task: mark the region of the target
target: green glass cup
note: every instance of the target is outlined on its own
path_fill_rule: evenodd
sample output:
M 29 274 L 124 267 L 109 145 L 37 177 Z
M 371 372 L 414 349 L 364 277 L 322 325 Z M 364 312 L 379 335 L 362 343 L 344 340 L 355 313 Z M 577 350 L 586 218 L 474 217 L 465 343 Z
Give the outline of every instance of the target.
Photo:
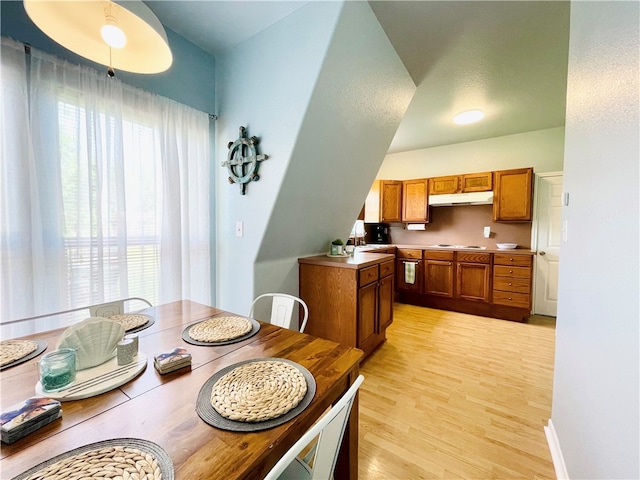
M 48 392 L 54 392 L 62 390 L 74 382 L 76 377 L 76 353 L 75 349 L 69 348 L 64 348 L 45 354 L 39 362 L 40 379 L 43 391 Z

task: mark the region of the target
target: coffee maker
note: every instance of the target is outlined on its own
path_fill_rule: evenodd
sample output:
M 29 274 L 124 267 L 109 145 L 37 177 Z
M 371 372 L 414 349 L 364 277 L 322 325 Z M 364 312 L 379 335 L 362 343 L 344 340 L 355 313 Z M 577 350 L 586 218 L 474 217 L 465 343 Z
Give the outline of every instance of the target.
M 368 244 L 389 244 L 389 229 L 387 224 L 381 223 L 365 223 L 365 242 Z

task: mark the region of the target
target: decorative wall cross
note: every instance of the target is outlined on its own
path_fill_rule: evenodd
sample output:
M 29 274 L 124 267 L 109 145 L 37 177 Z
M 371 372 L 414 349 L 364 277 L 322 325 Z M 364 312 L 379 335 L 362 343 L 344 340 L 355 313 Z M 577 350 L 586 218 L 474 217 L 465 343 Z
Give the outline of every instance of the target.
M 239 184 L 241 195 L 245 195 L 246 184 L 251 181 L 258 181 L 260 177 L 257 172 L 259 167 L 259 162 L 268 159 L 268 155 L 258 154 L 256 148 L 259 142 L 258 138 L 254 136 L 248 139 L 246 137 L 247 133 L 244 126 L 240 126 L 239 131 L 239 138 L 233 142 L 229 142 L 228 146 L 229 150 L 227 160 L 222 163 L 222 167 L 227 166 L 229 173 L 229 182 Z

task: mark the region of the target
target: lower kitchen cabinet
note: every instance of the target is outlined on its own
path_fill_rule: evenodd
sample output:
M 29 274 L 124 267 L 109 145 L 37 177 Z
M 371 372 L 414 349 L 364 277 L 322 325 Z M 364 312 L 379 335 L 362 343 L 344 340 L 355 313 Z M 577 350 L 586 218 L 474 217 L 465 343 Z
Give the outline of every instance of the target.
M 525 321 L 531 313 L 531 297 L 533 256 L 532 252 L 482 252 L 463 250 L 446 250 L 424 249 L 422 263 L 420 267 L 422 274 L 421 288 L 417 289 L 412 285 L 402 285 L 403 280 L 401 252 L 415 252 L 415 250 L 399 247 L 396 273 L 397 295 L 398 302 L 515 321 Z
M 395 263 L 393 255 L 373 253 L 356 253 L 353 257 L 343 258 L 330 258 L 325 255 L 299 258 L 299 295 L 307 304 L 309 311 L 309 317 L 305 333 L 329 339 L 345 345 L 362 349 L 366 356 L 386 340 L 386 328 L 393 322 L 393 314 Z
M 396 288 L 403 291 L 419 293 L 422 291 L 422 250 L 418 249 L 412 249 L 398 248 L 396 252 Z
M 424 251 L 424 294 L 436 295 L 444 297 L 453 298 L 454 294 L 454 252 L 450 251 L 445 252 L 441 251 Z
M 470 253 L 456 252 L 457 259 L 456 270 L 457 274 L 456 291 L 455 296 L 460 299 L 484 302 L 488 303 L 490 299 L 491 254 L 485 253 Z
M 505 254 L 494 254 L 493 283 L 493 303 L 506 306 L 519 308 L 530 309 L 531 305 L 532 268 L 533 258 L 529 255 Z

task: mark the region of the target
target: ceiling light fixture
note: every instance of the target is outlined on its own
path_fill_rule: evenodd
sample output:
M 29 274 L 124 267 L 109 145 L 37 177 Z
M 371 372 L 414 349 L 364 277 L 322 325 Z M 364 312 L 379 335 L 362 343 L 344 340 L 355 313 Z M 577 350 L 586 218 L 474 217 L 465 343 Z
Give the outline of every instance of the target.
M 455 116 L 453 120 L 455 124 L 462 125 L 467 124 L 474 123 L 483 119 L 485 115 L 483 111 L 479 110 L 471 110 L 465 111 L 460 113 Z
M 119 26 L 117 18 L 118 12 L 118 6 L 110 2 L 106 2 L 104 7 L 105 17 L 105 24 L 102 26 L 100 31 L 102 39 L 112 48 L 123 48 L 126 44 L 126 35 Z
M 73 1 L 23 0 L 26 12 L 31 19 L 42 31 L 59 44 L 75 53 L 95 62 L 118 70 L 145 74 L 165 72 L 171 65 L 173 59 L 164 28 L 156 16 L 141 0 L 95 0 Z

